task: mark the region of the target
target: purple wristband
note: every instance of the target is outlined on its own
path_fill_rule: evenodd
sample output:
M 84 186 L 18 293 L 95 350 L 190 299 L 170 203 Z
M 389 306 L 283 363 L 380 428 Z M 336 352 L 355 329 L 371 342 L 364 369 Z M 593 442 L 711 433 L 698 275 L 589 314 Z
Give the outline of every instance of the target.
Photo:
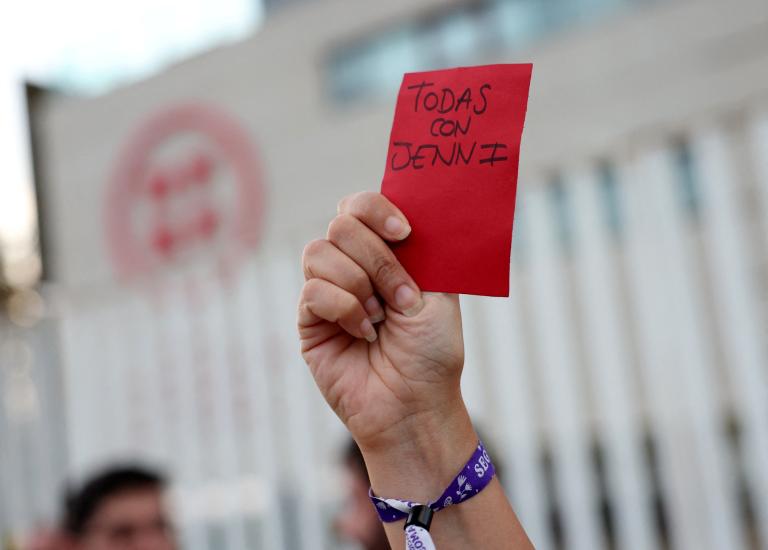
M 441 510 L 446 507 L 464 502 L 474 496 L 486 487 L 495 474 L 495 468 L 482 442 L 478 442 L 476 449 L 466 464 L 441 495 L 435 500 L 427 504 L 434 512 Z M 376 496 L 370 489 L 369 494 L 382 522 L 393 522 L 406 519 L 411 509 L 420 503 Z

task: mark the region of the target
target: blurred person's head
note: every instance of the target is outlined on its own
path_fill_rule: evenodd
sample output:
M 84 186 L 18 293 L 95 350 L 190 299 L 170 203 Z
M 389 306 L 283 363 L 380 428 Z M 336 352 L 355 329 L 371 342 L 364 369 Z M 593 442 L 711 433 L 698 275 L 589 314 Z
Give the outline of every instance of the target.
M 334 522 L 334 527 L 341 540 L 358 543 L 364 550 L 386 550 L 390 548 L 381 522 L 369 498 L 369 488 L 370 484 L 366 466 L 362 455 L 356 443 L 351 439 L 344 452 L 344 465 L 347 476 L 347 493 L 345 497 L 345 503 Z
M 75 550 L 174 550 L 176 546 L 164 496 L 166 481 L 162 475 L 150 469 L 139 466 L 128 465 L 108 468 L 87 480 L 77 489 L 70 492 L 66 498 L 63 522 L 63 528 Z

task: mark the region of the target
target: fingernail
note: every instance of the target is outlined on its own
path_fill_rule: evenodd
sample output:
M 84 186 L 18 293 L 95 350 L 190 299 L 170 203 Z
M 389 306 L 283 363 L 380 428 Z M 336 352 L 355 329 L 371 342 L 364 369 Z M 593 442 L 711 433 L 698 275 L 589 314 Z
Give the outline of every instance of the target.
M 394 216 L 389 216 L 385 221 L 385 230 L 391 235 L 399 239 L 403 239 L 411 232 L 411 228 L 401 221 L 398 217 Z
M 362 322 L 360 326 L 361 332 L 365 338 L 369 342 L 374 342 L 377 338 L 377 334 L 370 320 L 366 318 Z
M 369 316 L 371 323 L 377 323 L 385 319 L 385 313 L 379 301 L 375 296 L 372 296 L 364 302 L 364 307 Z
M 395 291 L 395 302 L 404 314 L 409 317 L 416 316 L 422 308 L 423 303 L 420 297 L 410 286 L 403 284 Z

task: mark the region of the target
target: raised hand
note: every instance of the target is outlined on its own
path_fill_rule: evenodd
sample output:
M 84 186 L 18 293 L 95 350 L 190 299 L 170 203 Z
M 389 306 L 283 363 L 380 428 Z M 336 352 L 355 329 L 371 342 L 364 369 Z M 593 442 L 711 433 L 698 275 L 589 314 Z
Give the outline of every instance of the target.
M 459 382 L 463 361 L 463 346 L 459 305 L 457 295 L 422 293 L 397 260 L 385 240 L 396 241 L 407 238 L 410 228 L 404 215 L 381 194 L 365 192 L 348 197 L 339 202 L 338 215 L 330 222 L 327 238 L 310 242 L 304 250 L 303 267 L 306 280 L 300 299 L 298 322 L 303 355 L 327 401 L 362 447 L 377 446 L 401 435 L 404 422 L 417 424 L 424 414 L 447 413 L 446 406 L 454 406 L 459 396 Z
M 406 239 L 411 231 L 404 214 L 378 193 L 360 193 L 341 200 L 336 217 L 330 223 L 326 239 L 314 240 L 304 248 L 303 263 L 305 278 L 297 312 L 302 354 L 326 400 L 350 431 L 362 450 L 375 494 L 425 503 L 438 496 L 463 466 L 477 445 L 477 438 L 461 396 L 460 383 L 464 354 L 459 303 L 457 295 L 421 292 L 386 243 Z M 440 550 L 464 548 L 532 548 L 504 495 L 499 482 L 495 479 L 480 493 L 469 501 L 441 510 L 434 521 L 433 536 Z M 403 548 L 403 522 L 384 524 L 391 546 Z

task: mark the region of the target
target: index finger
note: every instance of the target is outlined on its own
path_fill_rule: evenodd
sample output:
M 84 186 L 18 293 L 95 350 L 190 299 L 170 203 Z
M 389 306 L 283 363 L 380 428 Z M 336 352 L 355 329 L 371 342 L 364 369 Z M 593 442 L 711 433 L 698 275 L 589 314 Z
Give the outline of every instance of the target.
M 411 233 L 411 228 L 404 214 L 390 201 L 384 195 L 374 192 L 360 192 L 343 198 L 338 204 L 337 210 L 339 214 L 348 214 L 358 219 L 381 237 L 391 241 L 398 241 L 407 237 Z

